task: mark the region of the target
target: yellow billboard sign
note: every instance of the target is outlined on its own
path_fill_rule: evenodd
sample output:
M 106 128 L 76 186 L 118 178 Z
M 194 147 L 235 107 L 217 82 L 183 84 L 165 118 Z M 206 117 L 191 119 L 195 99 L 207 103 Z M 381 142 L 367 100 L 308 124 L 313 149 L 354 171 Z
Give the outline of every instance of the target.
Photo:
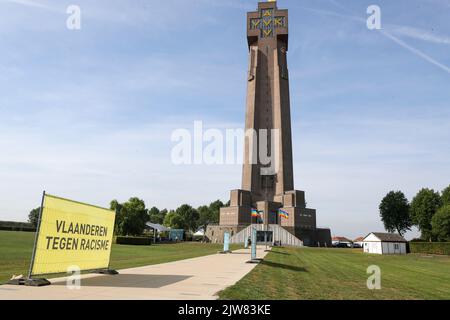
M 43 203 L 33 259 L 30 269 L 30 276 L 67 272 L 69 268 L 77 267 L 81 270 L 108 269 L 109 265 L 115 221 L 115 212 L 110 210 L 61 198 L 44 194 Z

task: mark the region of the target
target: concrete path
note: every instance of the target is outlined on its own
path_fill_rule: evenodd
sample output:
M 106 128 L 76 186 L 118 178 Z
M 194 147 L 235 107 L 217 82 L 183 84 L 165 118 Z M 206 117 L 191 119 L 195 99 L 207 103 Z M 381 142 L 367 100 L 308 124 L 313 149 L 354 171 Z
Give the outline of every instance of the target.
M 142 300 L 213 300 L 219 298 L 215 295 L 220 291 L 233 285 L 253 269 L 257 265 L 245 263 L 250 259 L 250 250 L 241 249 L 225 255 L 219 254 L 178 261 L 163 264 L 120 270 L 120 275 L 112 276 L 88 274 L 82 276 L 81 288 L 72 290 L 66 287 L 66 278 L 49 279 L 53 285 L 39 288 L 33 287 L 4 285 L 0 287 L 0 300 L 22 299 L 27 300 Z M 263 258 L 266 254 L 262 246 L 258 251 L 258 258 Z

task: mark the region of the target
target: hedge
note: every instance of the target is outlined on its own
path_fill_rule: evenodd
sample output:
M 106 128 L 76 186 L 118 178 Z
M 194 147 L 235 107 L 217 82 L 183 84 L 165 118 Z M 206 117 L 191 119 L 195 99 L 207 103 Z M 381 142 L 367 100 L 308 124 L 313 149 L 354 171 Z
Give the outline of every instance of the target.
M 149 237 L 131 237 L 121 236 L 117 236 L 116 239 L 116 244 L 123 245 L 151 245 L 152 243 L 153 239 Z
M 450 242 L 410 242 L 410 249 L 411 253 L 422 253 L 427 254 L 446 255 L 450 255 Z
M 35 232 L 36 230 L 35 228 L 23 227 L 5 226 L 0 226 L 0 231 L 9 231 L 26 232 Z
M 3 231 L 17 231 L 34 232 L 37 230 L 36 229 L 31 223 L 19 222 L 4 221 L 0 221 L 0 230 Z

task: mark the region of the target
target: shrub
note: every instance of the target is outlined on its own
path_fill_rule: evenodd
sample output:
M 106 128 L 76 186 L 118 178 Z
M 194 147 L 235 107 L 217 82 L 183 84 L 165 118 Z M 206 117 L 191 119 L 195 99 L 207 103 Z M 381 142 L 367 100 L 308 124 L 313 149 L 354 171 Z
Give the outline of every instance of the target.
M 152 243 L 152 238 L 148 237 L 133 237 L 117 236 L 116 239 L 116 244 L 123 245 L 151 245 Z
M 450 255 L 450 242 L 410 242 L 410 249 L 411 253 L 437 254 L 438 255 Z
M 34 232 L 37 230 L 36 229 L 33 225 L 29 223 L 15 222 L 4 221 L 0 221 L 0 230 L 3 231 L 17 231 L 30 232 Z
M 4 226 L 0 226 L 0 231 L 7 231 L 24 232 L 34 232 L 37 230 L 34 228 L 22 227 Z

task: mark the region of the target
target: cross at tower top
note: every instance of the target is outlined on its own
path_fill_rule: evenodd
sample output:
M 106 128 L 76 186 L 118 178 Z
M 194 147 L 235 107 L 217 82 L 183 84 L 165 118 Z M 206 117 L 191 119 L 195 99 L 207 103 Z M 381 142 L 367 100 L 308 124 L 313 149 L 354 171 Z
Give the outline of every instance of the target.
M 249 45 L 259 40 L 271 38 L 275 39 L 278 37 L 284 38 L 287 47 L 288 31 L 288 10 L 278 10 L 276 3 L 276 1 L 271 1 L 267 2 L 260 2 L 258 5 L 258 12 L 249 12 L 247 15 L 247 32 Z

